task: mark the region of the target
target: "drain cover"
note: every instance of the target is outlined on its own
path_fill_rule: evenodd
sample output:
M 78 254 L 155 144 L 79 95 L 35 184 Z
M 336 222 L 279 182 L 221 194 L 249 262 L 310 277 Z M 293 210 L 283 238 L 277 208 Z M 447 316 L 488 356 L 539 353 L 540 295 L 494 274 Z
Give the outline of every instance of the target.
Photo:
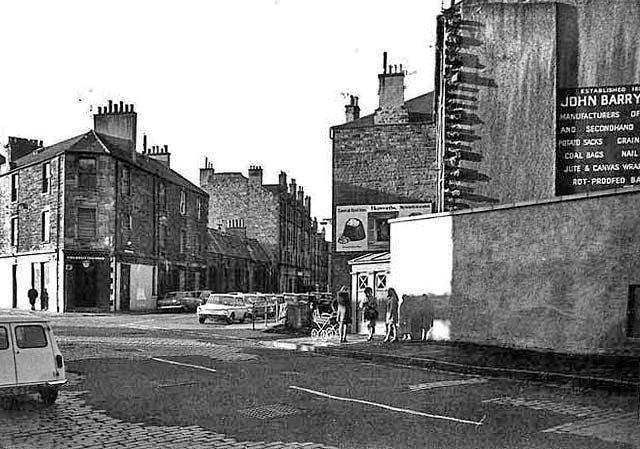
M 238 410 L 238 412 L 247 416 L 258 419 L 264 420 L 286 416 L 296 414 L 300 411 L 292 407 L 286 405 L 280 404 L 274 404 L 270 405 L 260 406 L 248 409 Z

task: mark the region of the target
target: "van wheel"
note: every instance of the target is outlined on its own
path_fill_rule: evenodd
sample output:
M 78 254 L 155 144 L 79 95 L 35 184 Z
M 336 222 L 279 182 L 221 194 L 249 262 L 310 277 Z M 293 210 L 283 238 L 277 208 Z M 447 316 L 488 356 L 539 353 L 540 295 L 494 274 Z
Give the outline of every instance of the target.
M 227 324 L 232 324 L 235 318 L 235 316 L 233 312 L 226 320 Z
M 241 325 L 243 323 L 244 323 L 247 317 L 247 316 L 245 313 L 240 320 Z
M 49 387 L 41 390 L 40 393 L 41 398 L 44 403 L 44 404 L 48 406 L 54 404 L 58 396 L 58 389 L 55 387 Z
M 200 324 L 204 324 L 206 320 L 206 317 L 204 316 L 200 316 L 199 315 L 198 320 Z

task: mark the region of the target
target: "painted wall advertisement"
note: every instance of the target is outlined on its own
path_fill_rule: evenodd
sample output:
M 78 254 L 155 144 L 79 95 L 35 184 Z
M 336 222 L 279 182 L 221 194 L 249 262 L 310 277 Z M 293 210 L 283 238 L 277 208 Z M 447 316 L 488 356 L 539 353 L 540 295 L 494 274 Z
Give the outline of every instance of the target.
M 608 189 L 640 184 L 640 85 L 625 85 L 627 86 L 566 88 L 557 90 L 556 167 L 556 195 L 564 195 L 604 189 Z
M 390 231 L 389 219 L 427 214 L 432 213 L 432 203 L 386 204 L 374 205 L 352 205 L 336 207 L 336 252 L 373 251 L 389 251 Z

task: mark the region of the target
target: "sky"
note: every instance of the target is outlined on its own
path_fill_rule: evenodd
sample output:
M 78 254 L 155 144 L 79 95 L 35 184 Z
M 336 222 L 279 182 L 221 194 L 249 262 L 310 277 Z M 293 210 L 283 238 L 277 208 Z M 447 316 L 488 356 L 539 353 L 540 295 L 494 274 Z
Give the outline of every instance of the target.
M 93 125 L 92 114 L 110 99 L 134 104 L 138 117 L 138 147 L 141 152 L 142 135 L 147 133 L 149 145 L 169 145 L 172 168 L 199 186 L 199 171 L 207 157 L 217 172 L 247 172 L 249 165 L 262 165 L 265 183 L 277 183 L 279 171 L 284 171 L 311 196 L 312 214 L 321 220 L 331 216 L 331 142 L 328 128 L 344 122 L 345 93 L 360 96 L 361 115 L 372 113 L 378 104 L 377 90 L 383 50 L 388 52 L 388 64 L 402 64 L 407 73 L 405 96 L 406 100 L 433 90 L 434 50 L 436 17 L 441 9 L 441 0 L 274 0 L 86 1 L 24 1 L 0 3 L 2 55 L 0 62 L 0 142 L 5 145 L 8 135 L 43 140 L 47 146 L 90 130 Z

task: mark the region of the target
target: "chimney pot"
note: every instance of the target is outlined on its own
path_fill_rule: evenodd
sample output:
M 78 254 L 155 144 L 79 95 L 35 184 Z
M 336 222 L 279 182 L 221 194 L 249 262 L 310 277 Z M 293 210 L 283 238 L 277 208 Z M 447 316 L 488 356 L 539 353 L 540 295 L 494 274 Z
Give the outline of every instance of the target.
M 164 145 L 164 152 L 167 153 L 168 153 L 168 145 Z
M 120 109 L 119 107 L 121 113 L 125 112 L 124 106 L 124 102 L 122 101 L 119 102 L 120 107 Z
M 143 134 L 143 154 L 146 154 L 147 152 L 147 135 L 145 134 Z
M 111 113 L 113 112 L 113 101 L 111 100 L 109 100 L 108 104 L 108 108 L 109 108 L 108 112 Z

